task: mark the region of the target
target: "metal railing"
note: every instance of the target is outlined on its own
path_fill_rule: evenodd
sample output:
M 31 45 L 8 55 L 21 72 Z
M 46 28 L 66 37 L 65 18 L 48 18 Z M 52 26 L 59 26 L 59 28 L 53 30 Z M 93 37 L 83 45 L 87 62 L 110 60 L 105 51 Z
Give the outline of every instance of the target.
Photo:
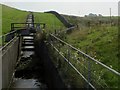
M 55 34 L 58 35 L 65 33 L 69 33 L 70 32 L 76 28 L 76 26 L 72 26 L 74 27 L 70 27 L 63 30 L 55 30 Z
M 45 28 L 45 23 L 11 23 L 11 30 L 22 29 L 28 28 L 27 27 L 27 25 L 32 24 L 34 25 L 34 29 L 35 28 L 39 25 L 41 25 L 41 28 Z
M 8 42 L 12 40 L 14 37 L 18 35 L 17 30 L 16 31 L 12 31 L 1 36 L 0 37 L 0 41 L 1 39 L 0 45 L 3 46 Z
M 57 53 L 57 58 L 58 56 L 58 54 L 74 69 L 82 78 L 87 84 L 87 86 L 85 87 L 90 88 L 96 89 L 99 88 L 118 88 L 118 81 L 119 83 L 118 78 L 120 77 L 120 73 L 104 64 L 99 61 L 95 59 L 83 52 L 69 44 L 65 42 L 59 38 L 52 34 L 51 33 L 48 41 L 49 43 Z M 62 62 L 61 60 L 60 62 Z M 57 64 L 59 64 L 58 62 Z
M 14 36 L 21 34 L 20 33 L 20 32 L 18 31 L 23 30 L 27 28 L 26 25 L 29 24 L 33 24 L 35 29 L 37 30 L 38 27 L 42 29 L 46 28 L 45 27 L 45 23 L 11 23 L 11 31 L 10 32 L 5 34 L 1 36 L 0 35 L 0 39 L 1 43 L 0 41 L 0 46 L 3 46 L 8 42 L 14 38 Z

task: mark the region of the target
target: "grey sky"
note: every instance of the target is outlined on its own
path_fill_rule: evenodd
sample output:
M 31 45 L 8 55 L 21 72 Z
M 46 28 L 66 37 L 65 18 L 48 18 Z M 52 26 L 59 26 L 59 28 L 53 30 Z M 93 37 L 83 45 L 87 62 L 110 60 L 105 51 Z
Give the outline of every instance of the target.
M 112 16 L 116 15 L 114 16 L 118 15 L 118 2 L 4 2 L 4 4 L 20 9 L 30 11 L 42 12 L 52 10 L 58 11 L 59 13 L 66 14 L 81 16 L 88 15 L 89 13 L 100 14 L 107 16 L 110 14 L 109 9 L 110 7 L 112 10 Z

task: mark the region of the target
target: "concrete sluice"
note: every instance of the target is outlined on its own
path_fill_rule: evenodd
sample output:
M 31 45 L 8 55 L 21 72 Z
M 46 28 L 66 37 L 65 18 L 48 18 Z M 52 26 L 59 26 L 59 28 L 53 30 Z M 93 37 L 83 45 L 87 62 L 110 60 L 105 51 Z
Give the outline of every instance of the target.
M 35 55 L 34 46 L 34 42 L 33 42 L 34 40 L 33 36 L 25 36 L 23 37 L 22 48 L 21 55 L 21 59 L 16 68 L 15 76 L 13 80 L 12 87 L 11 87 L 12 89 L 25 88 L 38 88 L 38 89 L 42 88 L 46 89 L 47 88 L 47 84 L 45 82 L 44 77 L 45 79 L 44 75 L 45 77 L 44 72 L 43 65 L 40 59 L 40 58 Z
M 57 70 L 53 64 L 51 60 L 45 43 L 44 42 L 44 34 L 40 31 L 35 32 L 30 32 L 31 29 L 34 30 L 34 25 L 32 24 L 33 22 L 32 15 L 30 14 L 26 22 L 31 24 L 26 24 L 27 28 L 21 33 L 22 39 L 21 51 L 20 54 L 21 59 L 17 61 L 19 62 L 18 63 L 15 69 L 15 72 L 12 84 L 11 85 L 10 90 L 23 90 L 24 88 L 31 89 L 40 89 L 45 90 L 43 89 L 60 88 L 65 88 L 65 86 L 58 73 Z
M 26 56 L 28 57 L 25 56 L 24 58 L 21 58 L 21 61 L 16 68 L 15 76 L 13 84 L 13 87 L 11 88 L 47 88 L 47 86 L 44 79 L 45 78 L 44 75 L 43 66 L 39 61 L 38 63 L 39 59 L 40 58 L 37 58 L 33 55 L 35 54 L 31 55 L 30 57 Z M 28 51 L 27 53 L 29 54 Z

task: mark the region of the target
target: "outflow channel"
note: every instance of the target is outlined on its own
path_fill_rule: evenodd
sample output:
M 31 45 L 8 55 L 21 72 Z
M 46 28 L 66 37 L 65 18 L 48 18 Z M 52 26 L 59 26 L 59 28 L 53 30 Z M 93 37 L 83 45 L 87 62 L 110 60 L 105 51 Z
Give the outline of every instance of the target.
M 46 88 L 44 89 L 48 88 L 46 83 L 45 82 L 44 72 L 43 65 L 39 57 L 35 55 L 34 39 L 34 34 L 36 33 L 29 33 L 31 34 L 26 33 L 28 34 L 24 33 L 26 34 L 22 35 L 22 41 L 21 54 L 21 58 L 18 64 L 17 65 L 14 78 L 12 83 L 11 85 L 11 89 L 18 90 L 16 89 L 23 88 L 21 89 L 26 88 L 36 88 L 40 89 L 41 88 Z M 27 30 L 31 28 L 31 29 L 35 26 L 31 23 L 35 23 L 34 22 L 33 18 L 34 19 L 32 14 L 29 14 L 27 18 L 26 23 L 30 23 L 32 24 L 27 24 L 26 27 L 27 27 L 26 30 L 29 31 Z

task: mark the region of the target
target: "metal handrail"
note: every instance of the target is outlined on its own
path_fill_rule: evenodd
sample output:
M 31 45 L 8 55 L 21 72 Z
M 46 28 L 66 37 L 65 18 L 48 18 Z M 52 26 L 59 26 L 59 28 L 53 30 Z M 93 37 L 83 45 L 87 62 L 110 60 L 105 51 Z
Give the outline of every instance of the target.
M 13 31 L 0 36 L 1 39 L 3 36 L 7 36 L 7 35 L 15 33 L 17 30 L 15 30 Z
M 10 23 L 13 24 L 46 24 L 44 23 Z
M 78 52 L 91 60 L 95 62 L 104 67 L 113 73 L 119 76 L 120 76 L 120 73 L 113 69 L 102 63 L 88 55 L 76 48 L 64 41 L 52 34 L 49 35 L 53 37 L 54 37 L 54 38 L 62 43 L 66 44 L 68 46 L 74 50 L 78 51 Z
M 96 90 L 94 86 L 82 75 L 84 74 L 81 74 L 77 68 L 70 62 L 69 61 L 56 47 L 54 47 L 54 45 L 50 43 L 51 46 L 63 57 L 66 62 L 68 62 L 71 67 L 84 79 L 94 90 Z
M 61 31 L 60 32 L 60 33 L 65 32 L 65 33 L 70 30 L 75 28 L 77 26 L 72 26 L 72 27 L 65 29 Z

